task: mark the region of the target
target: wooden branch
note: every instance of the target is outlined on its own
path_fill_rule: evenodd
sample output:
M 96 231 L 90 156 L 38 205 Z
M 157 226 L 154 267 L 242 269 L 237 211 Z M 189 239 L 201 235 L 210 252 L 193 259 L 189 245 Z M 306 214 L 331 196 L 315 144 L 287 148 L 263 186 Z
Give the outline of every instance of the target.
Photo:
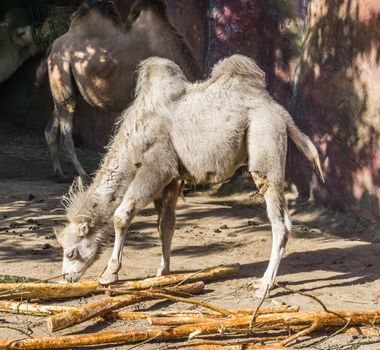
M 182 284 L 183 281 L 189 282 L 204 281 L 213 279 L 221 277 L 229 276 L 237 273 L 240 268 L 240 264 L 234 264 L 230 265 L 223 265 L 215 267 L 208 268 L 195 273 L 182 273 L 150 278 L 143 280 L 138 281 L 126 282 L 121 284 L 117 284 L 111 285 L 109 289 L 109 293 L 114 294 L 123 292 L 123 290 L 141 290 L 145 289 L 162 287 L 179 284 Z
M 95 281 L 84 281 L 77 283 L 67 283 L 63 284 L 51 283 L 4 283 L 0 284 L 0 299 L 21 299 L 25 300 L 38 299 L 43 300 L 68 298 L 85 296 L 99 292 L 98 289 L 98 283 Z
M 99 332 L 91 334 L 85 334 L 17 340 L 7 340 L 0 342 L 0 349 L 18 349 L 22 350 L 31 349 L 46 349 L 67 348 L 83 346 L 110 344 L 130 344 L 142 342 L 151 339 L 157 341 L 164 341 L 188 338 L 190 334 L 198 333 L 204 335 L 219 334 L 220 330 L 248 330 L 249 325 L 251 320 L 251 316 L 247 315 L 228 320 L 218 320 L 211 323 L 207 323 L 165 328 L 133 329 L 123 331 L 117 330 L 106 332 Z M 284 329 L 284 325 L 295 326 L 305 325 L 309 327 L 317 322 L 322 329 L 328 326 L 344 326 L 349 319 L 351 325 L 369 325 L 380 324 L 380 310 L 375 311 L 359 312 L 338 311 L 333 313 L 317 312 L 286 313 L 265 315 L 257 315 L 253 331 L 261 331 L 271 326 L 271 329 L 281 329 L 280 326 Z
M 211 344 L 197 345 L 193 346 L 193 350 L 295 350 L 297 349 L 286 347 L 280 346 L 275 344 L 269 345 L 265 345 L 251 344 L 243 343 L 245 344 L 231 345 L 215 345 Z
M 252 345 L 257 347 L 252 349 L 263 350 L 280 349 L 289 350 L 294 350 L 296 349 L 285 348 L 278 345 L 272 342 L 280 340 L 287 337 L 281 336 L 273 336 L 275 337 L 259 338 L 255 339 L 255 343 L 250 343 L 254 340 L 248 339 L 235 339 L 213 340 L 193 340 L 181 343 L 169 344 L 166 346 L 160 347 L 161 350 L 172 350 L 191 347 L 196 350 L 199 349 L 214 349 L 214 347 L 217 349 L 236 349 L 240 350 L 251 349 Z M 273 344 L 267 345 L 258 345 L 269 341 Z
M 218 319 L 221 319 L 218 317 L 192 317 L 192 315 L 177 315 L 179 316 L 169 317 L 150 317 L 149 316 L 148 321 L 151 325 L 160 326 L 174 326 L 176 325 L 195 324 L 210 322 L 213 322 Z
M 70 310 L 76 307 L 63 306 L 49 305 L 36 304 L 32 304 L 27 302 L 18 302 L 6 301 L 0 300 L 0 312 L 12 313 L 17 314 L 23 314 L 37 316 L 43 316 L 55 314 L 61 312 Z
M 26 300 L 37 299 L 41 300 L 60 299 L 84 296 L 102 292 L 106 290 L 111 294 L 124 294 L 126 290 L 140 290 L 155 287 L 161 287 L 180 284 L 184 281 L 189 282 L 193 282 L 203 280 L 208 280 L 220 277 L 228 276 L 237 273 L 240 267 L 239 263 L 231 265 L 225 265 L 205 269 L 195 273 L 183 273 L 145 279 L 143 280 L 112 285 L 107 289 L 101 286 L 95 281 L 87 281 L 76 283 L 67 284 L 30 282 L 26 283 L 0 283 L 0 299 L 21 299 Z
M 106 332 L 100 332 L 89 334 L 84 334 L 46 337 L 18 340 L 8 340 L 0 341 L 0 350 L 4 350 L 17 349 L 21 350 L 38 349 L 56 349 L 78 347 L 82 346 L 87 347 L 93 345 L 116 344 L 133 344 L 145 342 L 152 340 L 161 342 L 170 340 L 185 339 L 191 334 L 200 329 L 199 325 L 189 325 L 173 328 L 160 328 L 156 327 L 147 329 L 132 329 L 123 331 L 119 330 L 115 330 Z M 215 326 L 202 325 L 201 330 L 202 334 L 218 334 L 220 325 Z M 245 326 L 248 327 L 250 319 L 248 316 Z M 281 347 L 275 350 L 281 350 Z
M 198 311 L 196 312 L 193 311 L 191 312 L 184 311 L 180 312 L 178 311 L 174 313 L 167 312 L 166 314 L 159 315 L 161 314 L 152 315 L 148 318 L 148 322 L 153 325 L 170 326 L 176 325 L 191 324 L 210 322 L 214 322 L 216 320 L 221 318 L 221 313 L 210 312 L 202 313 Z M 298 312 L 299 308 L 293 307 L 279 306 L 281 307 L 275 307 L 262 309 L 257 312 L 257 315 L 289 312 Z M 245 310 L 229 310 L 231 314 L 235 314 L 235 316 L 252 315 L 257 311 L 253 309 L 247 309 Z
M 162 296 L 150 295 L 148 291 L 146 293 L 133 295 L 123 295 L 116 297 L 109 298 L 90 304 L 78 309 L 68 311 L 52 316 L 47 319 L 47 324 L 49 331 L 54 332 L 85 321 L 98 316 L 104 316 L 117 309 L 143 301 L 155 299 L 162 299 Z M 184 285 L 177 287 L 170 288 L 171 291 L 193 294 L 200 294 L 204 289 L 204 282 L 196 282 L 196 283 Z
M 159 290 L 152 289 L 148 291 L 139 291 L 140 294 L 144 295 L 148 294 L 152 296 L 154 296 L 158 299 L 164 299 L 171 300 L 177 302 L 189 303 L 190 304 L 201 306 L 208 309 L 212 310 L 220 314 L 220 315 L 227 316 L 232 314 L 232 311 L 217 306 L 198 299 L 186 298 L 169 294 L 166 292 L 169 290 L 165 290 L 162 292 Z

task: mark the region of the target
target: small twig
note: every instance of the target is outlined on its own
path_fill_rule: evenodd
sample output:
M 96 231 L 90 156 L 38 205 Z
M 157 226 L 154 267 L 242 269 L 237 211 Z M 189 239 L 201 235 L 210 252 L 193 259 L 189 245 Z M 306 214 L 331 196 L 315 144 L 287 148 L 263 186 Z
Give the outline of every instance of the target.
M 330 310 L 329 310 L 321 300 L 313 295 L 290 288 L 282 284 L 277 283 L 276 282 L 275 287 L 285 289 L 285 290 L 294 294 L 298 294 L 303 296 L 311 298 L 321 305 L 321 306 L 326 312 L 335 314 L 336 313 Z
M 97 280 L 103 275 L 103 273 L 106 271 L 107 267 L 106 265 L 99 275 L 96 275 L 98 276 L 94 279 Z
M 19 332 L 25 335 L 29 338 L 33 338 L 32 336 L 25 331 L 14 327 L 8 326 L 0 326 L 0 328 L 12 330 Z
M 23 282 L 21 283 L 16 287 L 13 288 L 9 290 L 6 290 L 2 292 L 0 292 L 0 297 L 3 297 L 4 295 L 4 293 L 7 298 L 10 295 L 5 293 L 7 293 L 14 291 L 16 291 L 27 282 Z
M 310 346 L 313 346 L 319 345 L 334 337 L 339 334 L 343 332 L 347 329 L 349 325 L 351 320 L 349 319 L 345 325 L 341 328 L 332 334 L 328 336 L 327 336 L 319 341 L 318 341 Z
M 165 293 L 152 289 L 148 291 L 139 291 L 135 294 L 142 294 L 151 296 L 155 296 L 159 298 L 166 299 L 178 302 L 182 302 L 201 306 L 205 308 L 207 308 L 217 312 L 223 315 L 224 316 L 226 316 L 234 314 L 234 313 L 228 310 L 214 305 L 209 303 L 204 302 L 200 300 L 192 298 L 187 298 L 175 296 L 171 294 Z
M 178 344 L 170 345 L 166 345 L 158 349 L 163 350 L 170 350 L 183 348 L 191 346 L 206 345 L 216 345 L 231 346 L 244 344 L 248 344 L 251 342 L 260 343 L 268 341 L 278 341 L 286 337 L 282 336 L 278 336 L 276 337 L 256 338 L 252 339 L 250 338 L 234 340 L 194 340 Z
M 127 349 L 127 350 L 131 350 L 139 347 L 156 339 L 163 334 L 162 333 L 161 331 L 160 333 L 142 342 L 132 346 Z
M 317 329 L 320 325 L 320 323 L 318 319 L 315 319 L 311 325 L 310 327 L 304 329 L 285 339 L 280 342 L 279 341 L 279 345 L 283 345 L 282 346 L 286 345 L 291 342 L 297 339 L 302 336 L 304 336 L 311 333 Z
M 26 295 L 31 293 L 29 292 L 16 292 L 18 293 L 2 294 L 0 292 L 0 299 L 2 299 L 10 297 L 21 296 Z M 8 290 L 7 292 L 9 292 Z
M 49 281 L 63 277 L 67 275 L 67 273 L 66 273 L 56 276 L 46 279 L 40 281 L 40 283 L 45 283 Z
M 259 305 L 257 307 L 253 315 L 249 325 L 249 329 L 251 330 L 256 319 L 258 313 L 265 300 L 266 299 L 269 287 L 269 285 L 267 285 L 265 292 L 263 296 L 260 301 Z
M 199 274 L 200 273 L 201 273 L 209 269 L 210 268 L 204 268 L 190 275 L 181 281 L 177 284 L 174 286 L 177 287 L 181 285 L 186 282 L 186 281 Z

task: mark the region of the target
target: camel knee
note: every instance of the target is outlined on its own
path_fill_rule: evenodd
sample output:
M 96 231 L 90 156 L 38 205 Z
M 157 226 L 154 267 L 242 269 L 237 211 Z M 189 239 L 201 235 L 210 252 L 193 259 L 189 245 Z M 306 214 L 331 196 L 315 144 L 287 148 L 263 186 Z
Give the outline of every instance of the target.
M 44 131 L 44 135 L 48 145 L 55 144 L 57 143 L 57 138 L 59 129 L 59 125 L 55 125 L 57 124 L 53 121 L 50 121 L 48 125 L 46 127 Z
M 133 201 L 127 201 L 126 203 L 122 203 L 116 210 L 114 214 L 113 219 L 114 228 L 116 232 L 123 232 L 128 226 L 132 219 L 135 212 L 135 205 Z

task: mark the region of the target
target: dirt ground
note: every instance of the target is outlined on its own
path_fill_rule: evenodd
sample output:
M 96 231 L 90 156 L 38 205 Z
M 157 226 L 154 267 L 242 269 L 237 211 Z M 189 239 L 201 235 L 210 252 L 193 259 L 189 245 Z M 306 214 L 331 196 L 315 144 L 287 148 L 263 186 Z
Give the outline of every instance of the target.
M 322 300 L 329 309 L 361 310 L 380 309 L 380 227 L 377 223 L 352 215 L 326 209 L 309 202 L 297 200 L 294 192 L 288 191 L 287 196 L 293 219 L 294 227 L 279 271 L 278 280 L 297 290 L 310 293 Z M 231 186 L 227 184 L 221 191 L 201 192 L 178 201 L 177 228 L 173 241 L 171 266 L 173 272 L 192 271 L 221 264 L 241 263 L 240 274 L 223 281 L 208 283 L 207 290 L 200 298 L 227 308 L 254 308 L 260 302 L 252 296 L 250 283 L 262 275 L 266 267 L 271 247 L 271 234 L 262 199 L 256 195 L 249 197 L 250 183 L 245 191 L 231 194 Z M 3 123 L 0 130 L 0 274 L 20 275 L 44 279 L 59 275 L 61 267 L 61 251 L 53 233 L 53 227 L 64 224 L 64 212 L 60 209 L 60 197 L 68 190 L 69 184 L 54 184 L 43 138 Z M 124 250 L 124 264 L 120 274 L 123 279 L 143 278 L 154 275 L 159 263 L 160 245 L 156 227 L 156 213 L 150 206 L 138 215 L 130 230 Z M 30 333 L 33 337 L 49 334 L 42 318 L 27 316 L 16 316 L 0 313 L 0 339 L 25 337 L 9 327 L 18 328 Z M 321 310 L 320 306 L 310 298 L 274 289 L 264 305 L 285 304 L 300 306 L 302 310 Z M 68 334 L 128 327 L 133 324 L 120 322 L 108 322 L 94 324 L 90 322 L 59 334 Z M 350 342 L 364 344 L 370 339 L 339 335 L 315 347 L 319 349 L 339 349 Z M 84 278 L 94 278 L 105 266 L 111 251 L 109 246 L 97 262 L 89 269 Z M 189 306 L 168 303 L 146 302 L 138 308 L 153 310 L 159 308 L 170 309 L 189 308 Z M 78 156 L 89 170 L 94 170 L 99 159 L 97 154 L 81 151 Z M 87 304 L 98 296 L 60 303 L 70 305 Z M 311 342 L 299 342 L 296 346 L 310 348 L 315 341 L 323 339 L 324 334 L 317 334 Z M 380 349 L 379 343 L 356 346 L 351 349 Z M 158 349 L 158 344 L 143 344 L 140 349 Z M 66 159 L 63 167 L 73 173 Z M 130 345 L 117 348 L 129 349 Z

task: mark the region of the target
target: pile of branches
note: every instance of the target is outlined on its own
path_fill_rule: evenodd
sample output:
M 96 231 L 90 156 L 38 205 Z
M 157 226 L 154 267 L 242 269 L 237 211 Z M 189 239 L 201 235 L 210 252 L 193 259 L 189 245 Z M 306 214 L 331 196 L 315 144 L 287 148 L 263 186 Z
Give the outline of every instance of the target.
M 205 269 L 195 273 L 178 274 L 135 281 L 115 284 L 106 288 L 98 285 L 96 281 L 66 284 L 30 282 L 0 284 L 0 312 L 40 316 L 46 316 L 46 327 L 52 333 L 61 330 L 66 330 L 90 320 L 94 322 L 105 320 L 143 320 L 147 325 L 143 327 L 77 334 L 21 339 L 8 339 L 0 340 L 0 349 L 58 349 L 110 344 L 143 344 L 149 342 L 172 342 L 182 340 L 187 342 L 166 345 L 166 349 L 189 347 L 194 349 L 267 350 L 291 349 L 290 344 L 315 332 L 330 332 L 330 337 L 340 333 L 380 337 L 380 333 L 376 325 L 380 325 L 380 310 L 362 312 L 340 311 L 330 311 L 319 301 L 324 310 L 319 312 L 300 312 L 298 308 L 289 306 L 280 306 L 268 308 L 261 308 L 264 298 L 256 309 L 246 310 L 229 310 L 192 297 L 203 292 L 206 280 L 230 276 L 238 272 L 240 266 L 236 264 Z M 148 300 L 166 300 L 191 304 L 203 309 L 147 312 L 121 310 L 127 307 Z M 47 300 L 80 297 L 99 293 L 107 294 L 99 300 L 80 307 L 30 303 L 29 300 Z

